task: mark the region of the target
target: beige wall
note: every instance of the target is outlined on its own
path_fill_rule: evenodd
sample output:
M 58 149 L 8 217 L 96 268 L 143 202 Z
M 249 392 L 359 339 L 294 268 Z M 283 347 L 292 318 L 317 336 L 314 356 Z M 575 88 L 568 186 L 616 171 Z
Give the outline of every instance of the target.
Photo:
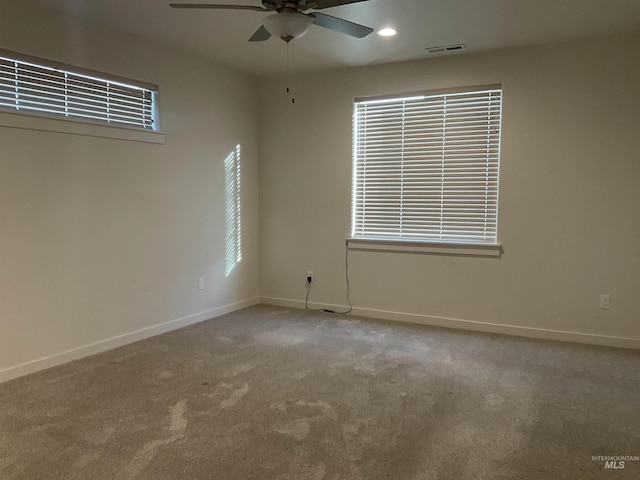
M 356 69 L 296 77 L 296 105 L 289 103 L 284 92 L 287 82 L 284 78 L 267 79 L 260 83 L 260 156 L 261 296 L 269 302 L 299 306 L 305 295 L 304 278 L 308 268 L 316 272 L 311 299 L 322 304 L 344 304 L 344 242 L 350 231 L 351 143 L 352 98 L 449 87 L 503 83 L 503 117 L 500 198 L 499 238 L 505 249 L 501 259 L 409 254 L 350 252 L 351 298 L 358 311 L 393 318 L 395 312 L 429 323 L 455 325 L 454 319 L 532 328 L 526 335 L 544 329 L 640 340 L 640 140 L 640 55 L 639 35 L 567 44 Z M 599 295 L 611 294 L 611 310 L 599 310 Z
M 158 84 L 160 89 L 161 126 L 167 141 L 162 145 L 0 127 L 0 377 L 14 376 L 56 361 L 15 370 L 16 366 L 132 332 L 203 312 L 200 318 L 214 315 L 226 306 L 258 298 L 257 84 L 254 79 L 202 62 L 179 53 L 94 26 L 67 21 L 48 12 L 26 9 L 14 1 L 0 5 L 0 47 Z M 229 276 L 225 276 L 224 159 L 239 143 L 242 149 L 243 260 Z M 197 291 L 198 276 L 206 279 L 205 291 Z

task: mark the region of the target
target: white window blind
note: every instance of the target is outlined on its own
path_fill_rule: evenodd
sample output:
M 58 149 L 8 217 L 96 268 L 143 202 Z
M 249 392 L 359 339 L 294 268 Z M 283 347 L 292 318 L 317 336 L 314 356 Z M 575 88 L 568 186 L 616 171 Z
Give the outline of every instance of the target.
M 491 86 L 407 97 L 356 101 L 354 115 L 354 160 L 352 216 L 352 238 L 409 240 L 413 241 L 497 244 L 498 190 L 501 114 L 501 86 Z
M 109 75 L 85 71 L 72 67 L 18 54 L 0 52 L 0 108 L 25 113 L 45 114 L 51 116 L 139 129 L 158 130 L 155 118 L 155 94 L 157 87 L 120 79 L 99 78 Z

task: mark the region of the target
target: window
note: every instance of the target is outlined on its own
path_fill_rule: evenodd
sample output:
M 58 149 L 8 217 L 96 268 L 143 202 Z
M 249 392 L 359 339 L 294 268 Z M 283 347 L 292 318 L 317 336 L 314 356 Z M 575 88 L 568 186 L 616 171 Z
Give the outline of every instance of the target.
M 158 131 L 158 125 L 155 106 L 156 86 L 65 65 L 12 52 L 0 51 L 0 108 L 3 110 L 77 120 L 84 122 L 104 124 L 128 128 Z
M 501 114 L 501 85 L 432 92 L 413 96 L 356 100 L 354 115 L 354 154 L 352 218 L 352 239 L 395 240 L 432 243 L 497 245 L 498 190 Z

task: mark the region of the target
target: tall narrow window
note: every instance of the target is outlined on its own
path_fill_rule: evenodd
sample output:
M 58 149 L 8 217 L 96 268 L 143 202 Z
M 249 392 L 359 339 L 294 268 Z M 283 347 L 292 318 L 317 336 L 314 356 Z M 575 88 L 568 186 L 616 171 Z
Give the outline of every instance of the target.
M 231 272 L 242 259 L 241 211 L 241 178 L 240 145 L 237 145 L 234 151 L 229 154 L 224 161 L 225 175 L 225 227 L 226 236 L 225 240 L 226 260 L 226 264 L 225 274 L 228 276 Z
M 0 50 L 0 109 L 4 110 L 66 118 L 73 120 L 111 125 L 128 128 L 151 130 L 158 130 L 156 103 L 157 86 L 100 73 L 86 70 L 24 55 Z
M 501 85 L 391 98 L 364 99 L 354 102 L 354 153 L 352 217 L 352 238 L 405 240 L 442 243 L 497 244 L 499 158 L 500 154 L 501 103 Z

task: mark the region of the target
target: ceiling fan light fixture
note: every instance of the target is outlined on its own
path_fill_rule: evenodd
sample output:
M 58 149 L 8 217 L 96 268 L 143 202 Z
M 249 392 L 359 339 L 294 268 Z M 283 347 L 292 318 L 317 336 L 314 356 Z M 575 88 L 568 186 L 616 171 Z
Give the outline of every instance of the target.
M 312 24 L 312 18 L 303 14 L 282 12 L 284 13 L 274 13 L 264 18 L 263 25 L 270 34 L 282 39 L 287 43 L 296 38 L 300 38 L 308 31 Z

